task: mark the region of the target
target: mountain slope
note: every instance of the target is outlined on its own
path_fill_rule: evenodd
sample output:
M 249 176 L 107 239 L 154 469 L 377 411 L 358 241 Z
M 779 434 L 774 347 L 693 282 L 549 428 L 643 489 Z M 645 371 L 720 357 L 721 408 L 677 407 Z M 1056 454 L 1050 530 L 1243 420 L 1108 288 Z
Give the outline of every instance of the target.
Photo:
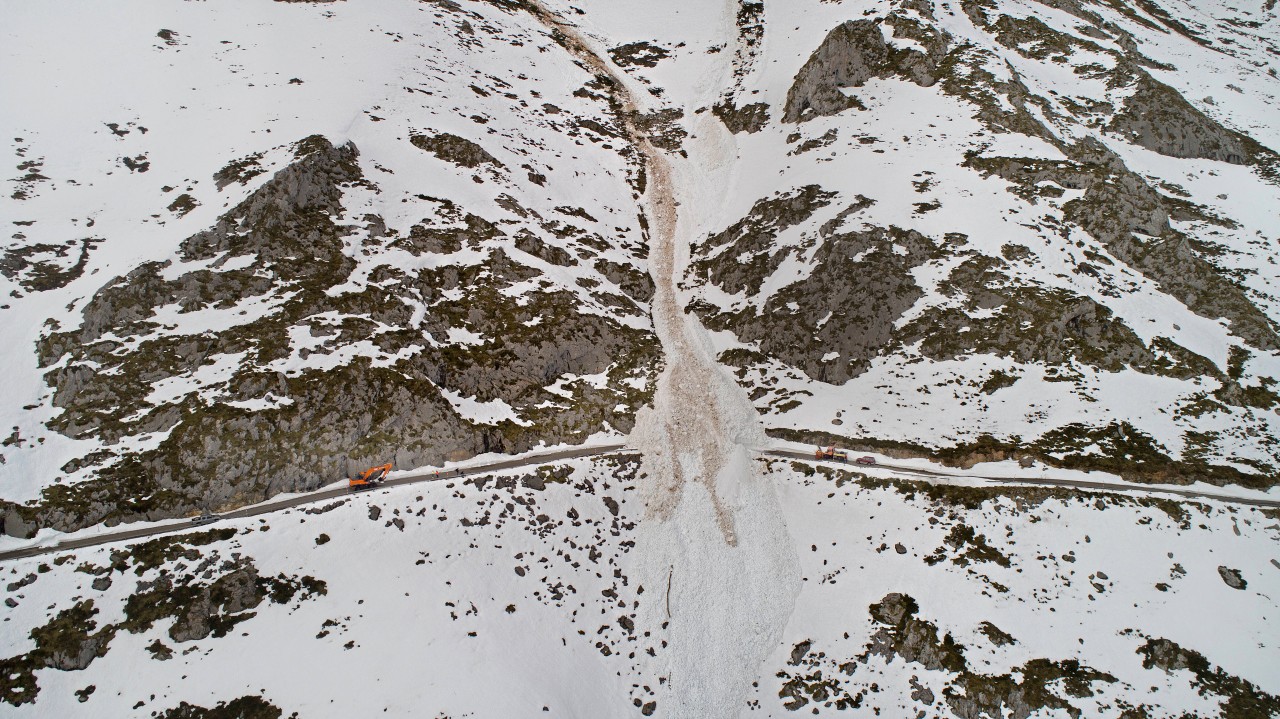
M 524 14 L 436 3 L 398 10 L 399 17 L 355 10 L 339 19 L 320 7 L 264 7 L 262 19 L 281 28 L 300 23 L 325 28 L 326 45 L 309 46 L 300 34 L 296 50 L 315 61 L 311 84 L 271 79 L 278 92 L 345 101 L 295 118 L 298 105 L 282 98 L 260 125 L 273 134 L 325 130 L 281 145 L 250 130 L 219 132 L 221 166 L 198 172 L 207 155 L 164 144 L 238 113 L 264 80 L 302 71 L 300 58 L 246 41 L 218 41 L 258 60 L 252 67 L 210 68 L 191 44 L 212 44 L 224 22 L 193 6 L 173 18 L 203 29 L 205 36 L 133 45 L 133 57 L 178 55 L 170 65 L 149 71 L 169 84 L 191 69 L 200 85 L 136 116 L 136 130 L 112 122 L 104 100 L 81 108 L 74 132 L 92 135 L 85 171 L 72 179 L 56 151 L 62 125 L 25 133 L 24 147 L 41 154 L 47 176 L 5 209 L 23 228 L 6 252 L 15 383 L 9 390 L 13 434 L 6 446 L 6 498 L 39 502 L 6 515 L 7 532 L 22 536 L 41 526 L 67 531 L 101 522 L 157 518 L 251 503 L 279 492 L 312 489 L 365 466 L 390 461 L 402 469 L 628 431 L 647 397 L 659 357 L 647 313 L 651 295 L 642 225 L 632 203 L 641 167 L 621 133 L 608 89 Z M 74 268 L 58 274 L 38 250 L 75 230 L 53 190 L 75 193 L 94 225 Z M 153 212 L 160 242 L 139 262 L 140 245 L 125 225 L 154 221 L 141 212 Z M 339 71 L 349 56 L 380 65 L 376 90 L 364 85 L 370 76 Z M 211 108 L 203 124 L 191 122 L 187 101 Z M 54 19 L 29 12 L 27 35 Z M 130 207 L 115 207 L 113 198 L 127 191 L 141 196 Z M 526 68 L 517 79 L 489 73 L 513 64 Z M 209 86 L 243 74 L 249 88 Z M 325 54 L 356 39 L 360 43 L 336 59 Z M 25 346 L 38 332 L 38 363 Z M 123 102 L 152 100 L 139 89 Z M 451 91 L 459 81 L 471 83 L 463 96 Z M 40 123 L 17 112 L 9 121 Z
M 73 22 L 25 7 L 5 51 L 44 72 L 3 78 L 21 174 L 12 183 L 15 232 L 0 266 L 9 285 L 4 340 L 14 379 L 1 389 L 15 429 L 3 448 L 4 547 L 47 547 L 51 554 L 7 561 L 0 700 L 13 716 L 666 716 L 1167 717 L 1280 715 L 1274 660 L 1277 512 L 1228 499 L 1271 497 L 1277 451 L 1276 191 L 1275 9 L 1161 2 L 679 1 L 439 0 L 380 4 L 238 0 L 233 12 L 132 0 L 127 17 L 91 8 Z M 59 550 L 60 533 L 193 514 L 323 485 L 376 461 L 429 470 L 483 453 L 518 453 L 540 444 L 622 442 L 623 452 L 512 470 L 398 485 L 117 545 Z M 855 467 L 759 451 L 816 443 L 875 453 Z M 38 41 L 68 22 L 83 51 L 62 57 Z M 1171 482 L 1230 484 L 1210 497 L 1161 491 Z M 128 70 L 141 81 L 112 96 L 112 74 Z M 54 77 L 63 110 L 36 102 Z
M 722 331 L 722 360 L 734 366 L 776 436 L 944 456 L 961 463 L 1013 457 L 1115 472 L 1139 481 L 1236 483 L 1263 488 L 1274 482 L 1278 414 L 1276 220 L 1265 199 L 1276 197 L 1274 36 L 1254 32 L 1264 13 L 1216 6 L 1189 10 L 1181 22 L 1159 8 L 1085 3 L 892 3 L 769 6 L 765 26 L 778 28 L 724 106 L 753 105 L 770 123 L 737 131 L 737 160 L 721 221 L 694 246 L 688 277 L 693 305 L 709 326 Z M 1204 39 L 1209 27 L 1228 39 L 1218 44 Z M 796 46 L 813 47 L 807 59 L 795 55 Z

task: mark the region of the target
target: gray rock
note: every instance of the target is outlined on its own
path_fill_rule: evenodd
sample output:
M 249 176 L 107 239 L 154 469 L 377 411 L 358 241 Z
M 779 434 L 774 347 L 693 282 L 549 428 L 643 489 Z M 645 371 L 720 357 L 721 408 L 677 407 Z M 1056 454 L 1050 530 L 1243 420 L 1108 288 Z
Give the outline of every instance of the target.
M 9 592 L 14 592 L 32 584 L 38 579 L 38 575 L 35 573 L 29 573 L 21 579 L 7 584 L 5 589 Z
M 1227 129 L 1192 106 L 1178 92 L 1154 79 L 1144 71 L 1135 70 L 1137 77 L 1136 88 L 1113 119 L 1107 129 L 1122 135 L 1131 142 L 1164 155 L 1180 158 L 1202 158 L 1237 164 L 1246 164 L 1251 154 L 1240 134 Z
M 376 505 L 371 505 L 368 511 L 368 518 L 375 521 L 379 519 L 382 513 L 382 511 L 380 507 Z
M 949 38 L 934 32 L 931 37 L 913 38 L 924 42 L 928 53 L 894 48 L 885 41 L 880 22 L 869 19 L 844 22 L 832 30 L 797 74 L 788 93 L 782 119 L 786 122 L 799 122 L 815 117 L 832 115 L 857 106 L 857 101 L 841 92 L 841 88 L 858 87 L 873 77 L 899 76 L 923 86 L 932 86 L 936 81 L 937 64 L 946 53 Z
M 712 106 L 712 113 L 721 120 L 728 130 L 735 134 L 745 132 L 749 134 L 759 132 L 768 124 L 768 111 L 769 107 L 766 103 L 758 102 L 738 107 L 732 102 L 727 100 Z
M 32 508 L 3 505 L 6 534 L 27 536 L 44 526 L 70 531 L 101 522 L 165 519 L 208 507 L 227 508 L 260 501 L 284 491 L 308 491 L 357 469 L 390 461 L 400 467 L 439 464 L 485 452 L 519 452 L 541 443 L 574 442 L 606 424 L 627 432 L 648 390 L 576 387 L 576 400 L 527 431 L 513 424 L 479 425 L 460 417 L 438 390 L 442 386 L 482 400 L 501 398 L 523 412 L 546 402 L 545 386 L 564 373 L 593 375 L 623 362 L 641 369 L 656 366 L 660 350 L 651 332 L 631 329 L 608 317 L 578 311 L 568 292 L 538 294 L 522 304 L 499 291 L 539 275 L 495 248 L 483 265 L 426 269 L 407 274 L 386 266 L 363 293 L 343 294 L 342 304 L 359 317 L 338 327 L 312 318 L 335 308 L 325 290 L 344 284 L 356 265 L 343 250 L 356 225 L 341 223 L 343 188 L 364 183 L 353 144 L 337 147 L 316 136 L 298 144 L 297 159 L 206 230 L 181 243 L 181 260 L 214 263 L 169 280 L 165 263 L 148 263 L 104 286 L 85 307 L 80 328 L 46 336 L 38 348 L 45 367 L 67 360 L 46 375 L 61 413 L 49 427 L 69 436 L 113 443 L 138 433 L 172 431 L 156 450 L 105 459 L 90 478 Z M 274 409 L 254 411 L 193 400 L 154 408 L 144 401 L 152 382 L 195 371 L 210 355 L 240 352 L 250 356 L 229 383 L 231 401 L 273 398 L 291 401 Z M 371 338 L 389 354 L 417 344 L 425 349 L 386 369 L 359 360 L 335 369 L 289 377 L 259 367 L 288 353 L 286 327 L 300 325 L 332 347 Z M 227 332 L 155 339 L 149 318 L 158 307 L 176 302 L 185 311 L 226 306 L 275 293 L 292 295 L 277 314 Z M 503 235 L 499 227 L 443 201 L 436 226 L 419 225 L 389 244 L 413 253 L 452 251 Z M 463 352 L 431 347 L 426 335 L 443 337 L 455 326 L 492 327 L 502 340 Z M 374 334 L 376 326 L 407 328 L 413 323 L 407 295 L 433 305 L 419 329 Z M 619 286 L 640 296 L 653 292 L 645 279 L 626 276 L 618 266 Z M 223 272 L 217 266 L 233 257 L 251 258 L 249 269 Z M 140 340 L 121 353 L 119 343 L 102 339 L 107 333 Z M 464 301 L 445 300 L 443 291 L 466 288 Z M 386 235 L 385 223 L 365 218 L 373 234 Z
M 431 153 L 443 160 L 471 169 L 487 164 L 504 169 L 505 165 L 479 145 L 465 138 L 448 133 L 444 133 L 434 136 L 416 134 L 411 136 L 410 141 L 414 146 Z
M 91 585 L 94 590 L 100 591 L 104 591 L 112 585 L 112 580 L 109 575 L 97 578 L 92 581 Z
M 1244 590 L 1247 586 L 1247 582 L 1243 578 L 1238 570 L 1219 565 L 1218 572 L 1223 581 L 1231 588 L 1239 590 Z
M 215 631 L 215 621 L 221 626 L 227 626 L 226 618 L 256 607 L 262 602 L 265 594 L 259 582 L 256 568 L 250 565 L 240 568 L 220 578 L 211 585 L 201 587 L 196 598 L 189 603 L 170 629 L 169 634 L 174 641 L 181 642 L 203 639 Z

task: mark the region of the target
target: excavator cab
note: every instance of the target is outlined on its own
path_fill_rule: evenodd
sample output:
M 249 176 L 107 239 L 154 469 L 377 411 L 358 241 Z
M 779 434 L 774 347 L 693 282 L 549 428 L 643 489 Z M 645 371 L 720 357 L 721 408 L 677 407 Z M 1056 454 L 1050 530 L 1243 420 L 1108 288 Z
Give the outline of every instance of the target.
M 392 469 L 392 464 L 386 464 L 370 468 L 360 473 L 355 477 L 349 478 L 349 491 L 355 491 L 367 489 L 371 489 L 381 484 Z

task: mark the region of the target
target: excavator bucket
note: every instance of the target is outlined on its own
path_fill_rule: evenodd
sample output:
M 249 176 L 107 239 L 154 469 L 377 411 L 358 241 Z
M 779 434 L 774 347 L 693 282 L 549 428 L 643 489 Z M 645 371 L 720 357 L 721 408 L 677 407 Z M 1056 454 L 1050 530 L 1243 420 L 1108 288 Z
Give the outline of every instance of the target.
M 349 489 L 354 490 L 372 488 L 383 482 L 392 469 L 392 464 L 386 464 L 367 469 L 359 474 L 355 477 L 349 479 Z

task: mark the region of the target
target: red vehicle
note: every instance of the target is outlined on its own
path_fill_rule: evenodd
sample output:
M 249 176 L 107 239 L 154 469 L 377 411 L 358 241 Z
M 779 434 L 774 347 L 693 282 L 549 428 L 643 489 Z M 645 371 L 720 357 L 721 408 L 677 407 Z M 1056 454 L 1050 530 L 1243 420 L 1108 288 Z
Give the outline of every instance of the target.
M 866 465 L 876 465 L 877 463 L 876 459 L 871 456 L 862 456 L 855 459 L 855 464 Z
M 385 464 L 368 469 L 353 478 L 349 478 L 349 491 L 356 491 L 370 489 L 374 488 L 384 482 L 387 476 L 392 469 L 392 464 Z

